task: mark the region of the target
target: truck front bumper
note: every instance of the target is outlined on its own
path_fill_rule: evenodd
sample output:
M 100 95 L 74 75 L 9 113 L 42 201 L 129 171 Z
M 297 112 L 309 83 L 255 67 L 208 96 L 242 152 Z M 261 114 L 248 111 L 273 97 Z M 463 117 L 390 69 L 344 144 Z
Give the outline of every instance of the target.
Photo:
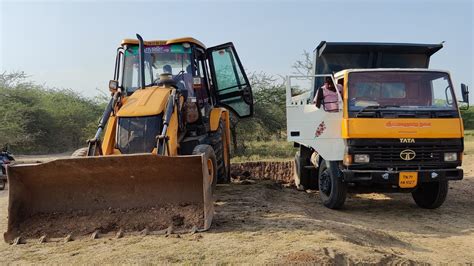
M 463 170 L 458 168 L 453 169 L 432 169 L 396 171 L 380 170 L 350 170 L 346 169 L 342 170 L 343 174 L 343 180 L 348 183 L 355 182 L 364 182 L 385 184 L 398 185 L 399 183 L 399 176 L 400 172 L 418 172 L 418 183 L 433 182 L 448 180 L 463 180 Z

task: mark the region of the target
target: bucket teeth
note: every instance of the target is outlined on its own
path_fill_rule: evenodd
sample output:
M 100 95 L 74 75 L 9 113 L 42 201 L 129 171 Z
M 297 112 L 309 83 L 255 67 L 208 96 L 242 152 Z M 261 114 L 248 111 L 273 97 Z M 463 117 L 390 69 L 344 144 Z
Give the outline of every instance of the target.
M 99 238 L 99 232 L 100 234 L 99 230 L 95 230 L 91 235 L 91 239 L 95 239 Z
M 38 242 L 39 244 L 44 243 L 48 242 L 47 241 L 47 236 L 46 235 L 42 235 L 38 240 Z
M 143 229 L 140 233 L 140 234 L 145 236 L 149 234 L 149 230 L 150 229 L 147 228 Z
M 115 238 L 118 239 L 123 237 L 124 233 L 123 234 L 123 229 L 119 229 L 119 230 L 116 234 Z
M 67 235 L 66 235 L 63 240 L 64 244 L 65 243 L 69 242 L 73 240 L 72 233 L 71 233 Z
M 25 243 L 23 238 L 20 236 L 19 236 L 14 239 L 12 244 L 15 245 L 23 244 Z
M 165 236 L 167 237 L 171 235 L 173 233 L 174 229 L 172 225 L 171 225 L 166 229 L 166 233 Z

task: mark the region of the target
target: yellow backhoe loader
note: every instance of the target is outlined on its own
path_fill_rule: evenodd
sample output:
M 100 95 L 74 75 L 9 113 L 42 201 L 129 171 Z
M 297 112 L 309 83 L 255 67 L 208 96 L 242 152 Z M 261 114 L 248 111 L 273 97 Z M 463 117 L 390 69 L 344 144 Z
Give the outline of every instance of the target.
M 46 239 L 86 236 L 90 234 L 140 232 L 206 230 L 210 227 L 213 216 L 213 192 L 216 182 L 230 182 L 230 149 L 229 110 L 242 118 L 251 116 L 253 112 L 252 89 L 232 42 L 209 48 L 193 38 L 182 38 L 163 41 L 144 41 L 137 33 L 137 39 L 125 39 L 117 50 L 114 77 L 109 83 L 112 97 L 100 121 L 96 135 L 88 143 L 88 147 L 75 151 L 72 158 L 60 159 L 44 163 L 16 165 L 7 168 L 9 188 L 8 229 L 4 236 L 6 242 L 35 238 Z

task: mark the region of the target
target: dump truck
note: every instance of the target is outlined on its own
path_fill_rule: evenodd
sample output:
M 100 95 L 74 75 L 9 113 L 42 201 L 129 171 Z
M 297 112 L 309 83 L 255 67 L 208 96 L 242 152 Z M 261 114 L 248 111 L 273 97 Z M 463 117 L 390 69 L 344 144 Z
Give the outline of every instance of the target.
M 313 76 L 288 76 L 286 92 L 287 138 L 298 150 L 295 156 L 296 175 L 295 182 L 300 189 L 318 189 L 322 203 L 328 208 L 337 209 L 343 207 L 347 192 L 409 192 L 419 207 L 431 209 L 441 206 L 446 199 L 449 181 L 463 179 L 463 171 L 461 167 L 463 155 L 463 125 L 459 109 L 469 107 L 468 86 L 461 84 L 462 103 L 457 101 L 452 80 L 449 71 L 429 69 L 430 57 L 442 48 L 444 44 L 368 43 L 323 42 L 314 50 Z M 307 79 L 310 84 L 304 88 L 299 85 L 301 79 Z
M 111 98 L 100 120 L 97 132 L 88 142 L 88 146 L 74 152 L 72 158 L 60 159 L 44 163 L 15 165 L 7 168 L 9 186 L 8 231 L 3 235 L 6 242 L 35 238 L 44 239 L 77 237 L 109 233 L 164 232 L 196 231 L 209 229 L 214 214 L 213 203 L 213 191 L 217 182 L 230 182 L 230 111 L 240 118 L 250 117 L 253 112 L 253 100 L 251 86 L 233 44 L 228 43 L 208 48 L 198 40 L 189 37 L 166 40 L 144 41 L 137 33 L 137 39 L 124 39 L 117 50 L 113 79 L 109 83 Z

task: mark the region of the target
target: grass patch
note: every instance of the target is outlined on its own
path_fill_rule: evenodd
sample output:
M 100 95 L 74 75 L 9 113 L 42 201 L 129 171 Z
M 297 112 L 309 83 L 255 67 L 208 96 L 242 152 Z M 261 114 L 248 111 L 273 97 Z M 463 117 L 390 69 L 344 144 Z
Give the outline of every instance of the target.
M 470 155 L 474 154 L 474 130 L 465 130 L 464 135 L 464 150 L 465 154 L 469 154 Z
M 293 147 L 293 143 L 282 140 L 280 141 L 255 141 L 247 143 L 245 151 L 239 152 L 234 154 L 231 160 L 233 162 L 260 161 L 281 161 L 288 160 L 293 158 L 297 149 Z

